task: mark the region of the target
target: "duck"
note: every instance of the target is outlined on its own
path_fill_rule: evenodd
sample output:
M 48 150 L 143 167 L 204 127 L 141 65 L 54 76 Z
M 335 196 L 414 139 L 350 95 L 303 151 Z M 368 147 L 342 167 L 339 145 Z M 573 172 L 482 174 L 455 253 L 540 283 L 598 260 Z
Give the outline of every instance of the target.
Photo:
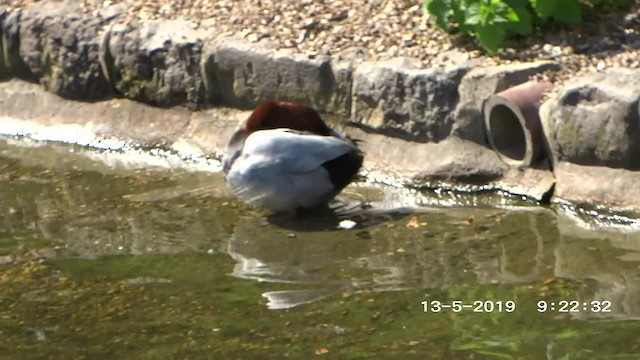
M 227 185 L 234 194 L 248 204 L 280 213 L 299 213 L 314 209 L 325 207 L 348 185 L 355 179 L 363 163 L 364 155 L 358 146 L 358 141 L 330 128 L 315 109 L 304 104 L 280 100 L 268 100 L 258 104 L 249 116 L 233 134 L 227 144 L 223 162 L 223 173 Z

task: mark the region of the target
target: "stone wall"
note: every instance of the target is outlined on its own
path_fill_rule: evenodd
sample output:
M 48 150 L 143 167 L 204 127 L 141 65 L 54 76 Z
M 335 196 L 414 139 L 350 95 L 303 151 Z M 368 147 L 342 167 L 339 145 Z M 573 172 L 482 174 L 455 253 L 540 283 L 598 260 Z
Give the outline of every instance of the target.
M 619 210 L 640 212 L 640 193 L 629 186 L 640 181 L 639 131 L 640 72 L 625 68 L 593 73 L 569 83 L 542 106 L 541 114 L 549 150 L 550 165 L 516 168 L 504 164 L 487 145 L 482 112 L 483 103 L 490 95 L 523 83 L 540 72 L 557 70 L 562 64 L 548 61 L 544 62 L 479 67 L 479 61 L 449 53 L 448 62 L 426 69 L 413 59 L 399 58 L 376 62 L 360 62 L 356 55 L 341 54 L 337 56 L 306 55 L 276 48 L 267 42 L 251 43 L 246 40 L 222 36 L 212 27 L 195 27 L 186 20 L 122 22 L 123 9 L 115 5 L 91 14 L 84 14 L 74 1 L 57 2 L 41 1 L 29 9 L 14 11 L 0 8 L 0 79 L 18 78 L 38 83 L 48 91 L 64 99 L 86 102 L 105 102 L 102 108 L 115 109 L 114 99 L 128 99 L 158 108 L 179 108 L 182 115 L 164 115 L 155 110 L 131 110 L 137 117 L 114 110 L 100 115 L 111 118 L 107 133 L 141 142 L 172 144 L 189 142 L 206 153 L 219 152 L 230 122 L 207 119 L 210 109 L 225 107 L 247 110 L 262 100 L 276 98 L 304 102 L 338 119 L 336 125 L 365 140 L 363 147 L 367 154 L 365 167 L 410 180 L 411 185 L 419 188 L 448 187 L 463 189 L 498 189 L 542 201 L 554 195 L 557 200 L 608 206 Z M 21 116 L 17 98 L 7 97 L 26 90 L 18 85 L 19 90 L 3 88 L 0 116 Z M 161 130 L 154 127 L 158 121 L 173 132 L 171 136 L 160 136 Z M 31 100 L 45 107 L 41 96 Z

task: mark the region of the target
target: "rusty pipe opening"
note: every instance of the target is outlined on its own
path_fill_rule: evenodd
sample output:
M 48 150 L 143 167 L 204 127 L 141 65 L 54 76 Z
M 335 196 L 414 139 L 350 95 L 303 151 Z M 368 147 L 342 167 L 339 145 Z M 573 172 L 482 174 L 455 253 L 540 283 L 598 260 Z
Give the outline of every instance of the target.
M 491 111 L 489 118 L 490 123 L 489 126 L 491 130 L 495 150 L 507 158 L 516 162 L 522 162 L 525 158 L 527 151 L 525 134 L 518 118 L 510 108 L 501 104 L 497 104 Z
M 489 144 L 504 162 L 512 166 L 525 167 L 531 166 L 546 155 L 545 141 L 539 116 L 539 109 L 544 93 L 552 89 L 552 83 L 531 81 L 490 96 L 484 104 L 484 122 Z

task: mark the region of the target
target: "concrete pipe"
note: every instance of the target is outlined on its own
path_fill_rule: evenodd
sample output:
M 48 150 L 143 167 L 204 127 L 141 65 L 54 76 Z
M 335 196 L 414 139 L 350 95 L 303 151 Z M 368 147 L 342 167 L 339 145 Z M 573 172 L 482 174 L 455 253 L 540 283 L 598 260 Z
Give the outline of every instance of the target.
M 553 85 L 547 82 L 530 81 L 493 95 L 487 99 L 483 107 L 485 127 L 490 145 L 497 153 L 504 162 L 510 165 L 521 167 L 529 167 L 544 156 L 546 152 L 545 140 L 539 114 L 539 109 L 544 94 L 552 89 Z

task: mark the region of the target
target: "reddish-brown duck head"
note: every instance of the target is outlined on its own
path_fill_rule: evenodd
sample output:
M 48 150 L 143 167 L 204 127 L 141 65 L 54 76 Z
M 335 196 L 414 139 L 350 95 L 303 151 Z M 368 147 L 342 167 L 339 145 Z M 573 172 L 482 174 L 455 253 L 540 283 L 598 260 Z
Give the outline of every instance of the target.
M 241 153 L 244 143 L 249 135 L 256 131 L 281 128 L 285 128 L 299 131 L 303 131 L 324 136 L 333 136 L 337 134 L 330 129 L 322 119 L 319 113 L 313 108 L 303 104 L 277 100 L 267 100 L 257 105 L 251 114 L 244 123 L 232 136 L 227 147 L 223 170 L 226 175 L 233 163 Z
M 253 111 L 242 127 L 245 132 L 251 133 L 255 131 L 280 128 L 286 128 L 301 131 L 305 131 L 316 134 L 326 136 L 334 135 L 332 131 L 325 123 L 316 110 L 304 104 L 274 100 L 268 100 L 259 104 Z

